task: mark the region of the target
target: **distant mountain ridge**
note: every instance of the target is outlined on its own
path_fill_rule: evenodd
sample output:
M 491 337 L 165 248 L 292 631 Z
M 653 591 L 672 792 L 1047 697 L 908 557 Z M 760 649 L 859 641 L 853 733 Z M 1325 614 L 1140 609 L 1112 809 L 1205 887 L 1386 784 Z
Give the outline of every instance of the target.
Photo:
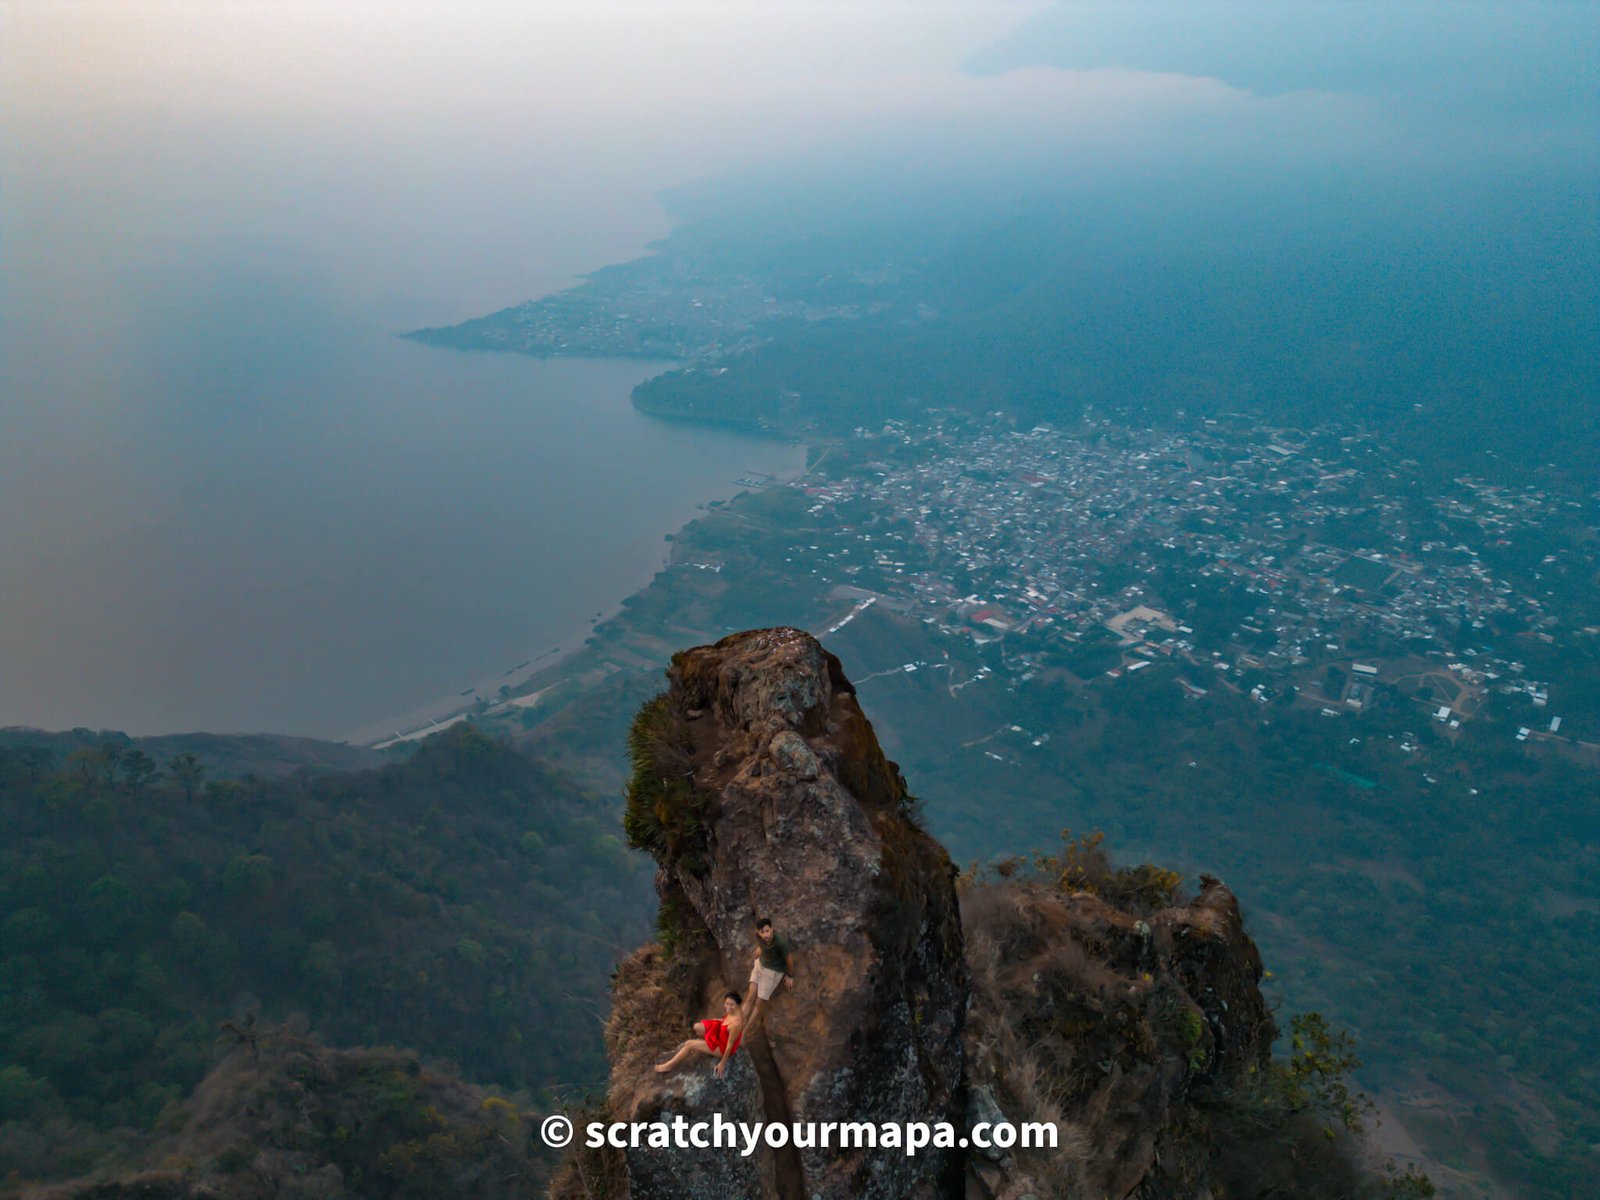
M 787 436 L 831 435 L 945 408 L 1008 412 L 1024 420 L 1075 420 L 1088 406 L 1145 421 L 1175 414 L 1255 413 L 1270 423 L 1367 423 L 1439 475 L 1517 476 L 1588 488 L 1600 483 L 1600 375 L 1592 339 L 1600 317 L 1600 244 L 1588 235 L 1596 214 L 1571 180 L 1461 178 L 1458 191 L 1371 171 L 1344 176 L 1222 181 L 1176 167 L 1168 178 L 1111 170 L 1104 178 L 1041 186 L 982 207 L 903 221 L 885 195 L 847 222 L 811 193 L 793 214 L 778 188 L 695 207 L 699 215 L 657 246 L 655 255 L 602 272 L 582 287 L 460 325 L 408 334 L 437 345 L 538 354 L 667 354 L 684 362 L 635 388 L 635 405 L 651 414 Z

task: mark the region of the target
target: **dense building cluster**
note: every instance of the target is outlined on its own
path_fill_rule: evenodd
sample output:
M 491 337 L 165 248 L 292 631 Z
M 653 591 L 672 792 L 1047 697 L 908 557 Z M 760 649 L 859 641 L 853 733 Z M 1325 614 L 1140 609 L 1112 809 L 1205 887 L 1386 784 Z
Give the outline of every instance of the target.
M 1186 685 L 1198 691 L 1219 681 L 1266 701 L 1286 692 L 1335 712 L 1360 710 L 1385 683 L 1438 704 L 1429 711 L 1447 725 L 1472 717 L 1488 688 L 1522 692 L 1542 707 L 1548 684 L 1527 678 L 1507 632 L 1550 642 L 1566 633 L 1536 587 L 1516 584 L 1491 568 L 1485 550 L 1547 523 L 1558 507 L 1578 505 L 1540 492 L 1457 480 L 1442 490 L 1423 485 L 1415 463 L 1396 459 L 1371 436 L 1338 429 L 1270 429 L 1224 418 L 1175 429 L 1143 429 L 1092 420 L 1068 430 L 1042 425 L 1027 429 L 951 416 L 922 429 L 895 423 L 859 436 L 804 482 L 819 529 L 815 543 L 795 548 L 811 571 L 838 584 L 863 588 L 946 629 L 985 642 L 1004 638 L 1007 662 L 1024 674 L 1055 666 L 1118 675 L 1163 658 L 1187 663 Z

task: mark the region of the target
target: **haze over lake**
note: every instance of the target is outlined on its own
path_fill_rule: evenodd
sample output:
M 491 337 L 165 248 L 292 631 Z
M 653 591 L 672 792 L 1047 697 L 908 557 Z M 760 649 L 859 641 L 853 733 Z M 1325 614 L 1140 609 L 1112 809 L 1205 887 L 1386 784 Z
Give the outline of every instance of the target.
M 652 422 L 627 403 L 649 364 L 539 361 L 459 354 L 398 341 L 398 331 L 447 324 L 570 285 L 582 272 L 639 255 L 673 226 L 657 195 L 714 175 L 767 193 L 777 227 L 807 203 L 851 216 L 874 204 L 909 223 L 952 203 L 1003 208 L 1036 186 L 1073 188 L 1061 227 L 1114 252 L 1130 178 L 1262 216 L 1251 232 L 1281 239 L 1286 263 L 1339 260 L 1342 236 L 1438 226 L 1525 264 L 1544 290 L 1479 295 L 1453 283 L 1469 306 L 1513 305 L 1531 330 L 1583 331 L 1593 297 L 1572 284 L 1594 256 L 1593 24 L 1578 4 L 1477 4 L 1449 23 L 1447 71 L 1426 52 L 1442 27 L 1423 4 L 1277 6 L 1245 3 L 998 5 L 945 0 L 921 3 L 314 4 L 0 4 L 0 724 L 343 733 L 455 692 L 572 636 L 647 578 L 666 548 L 661 538 L 744 473 L 796 464 L 799 448 Z M 1159 229 L 1230 261 L 1229 233 L 1160 213 Z M 1120 282 L 1140 305 L 1172 277 L 1163 265 Z

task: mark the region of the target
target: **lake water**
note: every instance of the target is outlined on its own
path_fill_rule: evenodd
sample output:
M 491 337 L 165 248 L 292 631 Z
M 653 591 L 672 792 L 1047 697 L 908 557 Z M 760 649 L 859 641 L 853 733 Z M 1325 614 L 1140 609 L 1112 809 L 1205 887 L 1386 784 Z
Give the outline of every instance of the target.
M 1 519 L 6 585 L 0 597 L 0 723 L 124 728 L 132 732 L 265 729 L 335 735 L 455 691 L 561 644 L 575 645 L 590 619 L 647 580 L 665 555 L 664 537 L 746 471 L 780 471 L 800 461 L 801 448 L 657 422 L 632 410 L 628 391 L 650 368 L 638 363 L 536 360 L 456 353 L 378 336 L 355 339 L 298 373 L 280 378 L 206 421 L 186 412 L 147 415 L 109 444 L 67 428 L 24 428 L 5 418 L 4 437 L 34 446 L 37 468 L 9 474 Z M 221 377 L 235 367 L 230 349 L 208 366 Z
M 397 331 L 459 319 L 571 284 L 579 271 L 635 256 L 670 227 L 653 194 L 708 165 L 639 150 L 645 135 L 625 113 L 567 109 L 585 20 L 575 9 L 532 15 L 504 7 L 153 4 L 4 6 L 0 18 L 0 662 L 0 724 L 121 728 L 131 732 L 268 730 L 337 736 L 460 690 L 583 634 L 590 619 L 648 580 L 667 548 L 663 538 L 748 471 L 779 471 L 801 461 L 800 447 L 663 424 L 634 412 L 628 394 L 652 365 L 470 355 L 404 342 Z

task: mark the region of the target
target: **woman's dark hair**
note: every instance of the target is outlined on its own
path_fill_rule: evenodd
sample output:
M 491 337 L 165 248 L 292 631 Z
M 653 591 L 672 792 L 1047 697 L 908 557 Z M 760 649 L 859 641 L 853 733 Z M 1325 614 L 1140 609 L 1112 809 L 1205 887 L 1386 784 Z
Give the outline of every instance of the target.
M 734 1001 L 736 1005 L 742 1005 L 742 998 L 740 994 L 734 991 L 730 991 L 726 993 L 725 999 L 730 999 Z

